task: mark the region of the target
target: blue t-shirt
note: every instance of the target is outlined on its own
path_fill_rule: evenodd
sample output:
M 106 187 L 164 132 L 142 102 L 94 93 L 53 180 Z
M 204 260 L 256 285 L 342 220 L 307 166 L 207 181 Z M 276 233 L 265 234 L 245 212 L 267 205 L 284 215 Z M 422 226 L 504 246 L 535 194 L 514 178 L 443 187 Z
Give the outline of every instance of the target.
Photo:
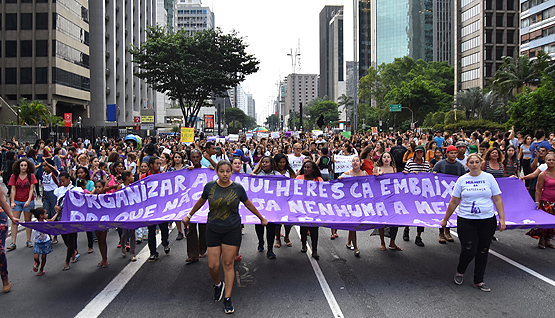
M 437 147 L 441 148 L 445 139 L 443 137 L 439 137 L 437 136 L 435 137 L 434 138 L 434 139 L 437 143 Z
M 533 142 L 530 147 L 530 150 L 532 158 L 531 160 L 533 161 L 535 157 L 535 148 L 538 147 L 545 146 L 548 151 L 551 149 L 551 145 L 550 144 L 547 140 L 544 140 L 540 142 Z

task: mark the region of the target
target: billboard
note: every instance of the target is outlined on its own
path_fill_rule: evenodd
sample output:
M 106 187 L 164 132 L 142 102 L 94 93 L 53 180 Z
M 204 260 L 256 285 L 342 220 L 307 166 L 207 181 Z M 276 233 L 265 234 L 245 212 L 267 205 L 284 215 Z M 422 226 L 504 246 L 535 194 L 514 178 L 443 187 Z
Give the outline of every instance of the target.
M 214 128 L 214 115 L 209 115 L 205 114 L 204 117 L 204 129 L 207 130 L 213 130 Z

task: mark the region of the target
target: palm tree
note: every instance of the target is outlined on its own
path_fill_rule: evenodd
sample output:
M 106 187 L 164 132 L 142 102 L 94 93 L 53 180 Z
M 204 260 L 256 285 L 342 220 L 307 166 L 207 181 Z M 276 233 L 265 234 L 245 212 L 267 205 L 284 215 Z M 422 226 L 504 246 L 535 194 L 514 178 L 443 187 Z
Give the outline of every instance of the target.
M 45 105 L 38 101 L 27 102 L 25 98 L 22 98 L 20 101 L 19 106 L 12 107 L 17 110 L 19 114 L 19 120 L 21 126 L 26 124 L 31 125 L 37 125 L 41 123 L 48 123 L 48 116 L 50 116 L 50 111 Z
M 509 97 L 513 97 L 518 94 L 522 93 L 524 86 L 536 86 L 539 82 L 543 72 L 546 68 L 550 59 L 550 56 L 542 51 L 537 54 L 537 58 L 532 60 L 526 55 L 521 55 L 516 59 L 510 56 L 503 57 L 503 63 L 499 69 L 495 74 L 493 82 L 494 89 L 500 94 Z
M 502 101 L 496 93 L 492 91 L 486 93 L 477 87 L 457 92 L 456 101 L 457 109 L 464 111 L 465 113 L 466 121 L 477 117 L 483 119 L 487 119 L 491 118 L 495 110 L 503 105 Z
M 353 119 L 354 111 L 351 107 L 355 104 L 354 103 L 353 97 L 348 96 L 344 94 L 342 94 L 338 99 L 338 103 L 337 103 L 340 108 L 342 107 L 344 112 L 346 112 L 348 121 Z

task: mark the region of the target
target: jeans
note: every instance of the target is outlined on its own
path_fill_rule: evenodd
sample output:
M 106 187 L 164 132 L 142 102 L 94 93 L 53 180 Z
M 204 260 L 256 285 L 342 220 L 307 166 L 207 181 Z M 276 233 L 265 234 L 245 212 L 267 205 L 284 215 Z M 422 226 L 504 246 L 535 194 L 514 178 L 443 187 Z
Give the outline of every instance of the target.
M 266 227 L 266 238 L 268 246 L 268 251 L 272 251 L 273 249 L 273 244 L 275 236 L 275 232 L 276 224 L 274 223 L 268 223 Z M 260 224 L 256 224 L 255 226 L 255 230 L 258 238 L 258 246 L 264 246 L 264 226 Z
M 3 281 L 7 279 L 8 277 L 7 260 L 5 252 L 5 246 L 8 229 L 8 215 L 4 212 L 0 212 L 0 276 Z
M 54 191 L 44 191 L 43 196 L 44 194 L 44 199 L 43 206 L 46 210 L 49 218 L 51 218 L 55 215 L 55 211 L 54 207 L 55 207 L 57 202 L 57 198 L 54 194 Z
M 150 253 L 150 255 L 158 255 L 157 251 L 156 250 L 156 229 L 157 225 L 151 225 L 152 226 L 148 226 L 148 245 Z M 158 225 L 159 226 L 162 239 L 162 245 L 165 247 L 169 245 L 169 241 L 168 239 L 169 235 L 168 226 L 168 222 L 163 222 Z
M 459 238 L 461 245 L 461 251 L 457 268 L 457 273 L 464 274 L 468 266 L 473 259 L 475 260 L 474 284 L 478 284 L 483 282 L 483 277 L 485 272 L 492 236 L 494 235 L 497 225 L 497 220 L 495 216 L 487 219 L 467 219 L 459 217 L 457 219 L 458 225 L 457 229 Z

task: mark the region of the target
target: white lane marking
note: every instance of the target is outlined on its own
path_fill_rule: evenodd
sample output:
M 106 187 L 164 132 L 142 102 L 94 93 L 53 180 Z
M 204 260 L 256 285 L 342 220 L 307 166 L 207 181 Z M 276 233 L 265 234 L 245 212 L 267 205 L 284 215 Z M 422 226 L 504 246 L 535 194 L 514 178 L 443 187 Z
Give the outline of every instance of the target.
M 495 251 L 490 249 L 489 252 L 493 255 L 525 272 L 555 287 L 555 281 L 542 275 L 535 271 L 509 258 Z M 454 232 L 450 233 L 458 238 L 458 234 Z
M 137 262 L 131 262 L 126 266 L 120 272 L 104 289 L 75 316 L 75 318 L 97 318 L 115 298 L 147 260 L 150 255 L 150 252 L 147 245 L 142 248 L 139 254 L 137 254 Z M 157 247 L 161 244 L 161 235 L 160 233 L 156 235 L 157 243 Z M 172 229 L 168 231 L 171 233 Z
M 317 261 L 311 257 L 312 252 L 311 247 L 307 245 L 307 252 L 306 254 L 312 266 L 316 276 L 318 280 L 322 290 L 326 298 L 332 312 L 336 318 L 343 318 L 344 316 L 326 280 L 324 275 L 319 266 Z M 295 226 L 297 232 L 300 237 L 300 231 L 299 226 Z

